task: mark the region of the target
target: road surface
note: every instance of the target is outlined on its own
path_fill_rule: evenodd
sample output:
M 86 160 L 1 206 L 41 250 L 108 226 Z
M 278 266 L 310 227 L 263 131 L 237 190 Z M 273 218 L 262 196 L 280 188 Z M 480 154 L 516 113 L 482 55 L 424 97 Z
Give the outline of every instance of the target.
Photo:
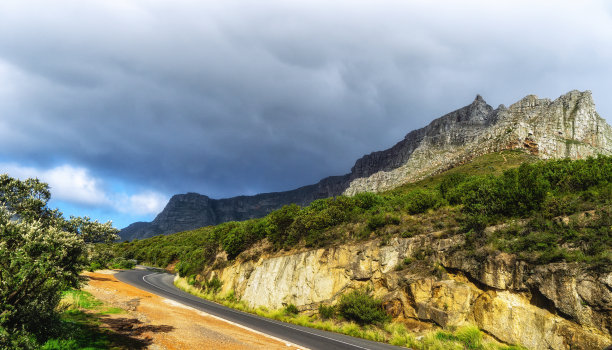
M 174 301 L 254 330 L 312 350 L 350 350 L 361 349 L 376 350 L 407 349 L 401 347 L 375 342 L 340 334 L 300 326 L 266 318 L 232 309 L 187 293 L 175 287 L 173 283 L 174 275 L 156 270 L 150 269 L 136 269 L 118 272 L 115 277 L 119 280 L 144 290 Z

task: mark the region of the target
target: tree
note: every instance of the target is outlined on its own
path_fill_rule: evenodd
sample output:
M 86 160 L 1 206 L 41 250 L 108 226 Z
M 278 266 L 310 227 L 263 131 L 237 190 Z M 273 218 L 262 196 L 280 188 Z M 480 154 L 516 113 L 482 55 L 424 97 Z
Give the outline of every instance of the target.
M 23 181 L 0 174 L 0 348 L 22 348 L 35 347 L 37 343 L 52 335 L 57 324 L 57 308 L 63 290 L 79 287 L 80 280 L 79 275 L 87 262 L 87 254 L 91 243 L 112 241 L 116 239 L 118 230 L 114 229 L 110 222 L 100 223 L 89 218 L 72 217 L 67 221 L 57 209 L 51 209 L 46 205 L 51 197 L 48 185 L 34 178 Z
M 120 237 L 116 234 L 120 231 L 113 227 L 111 221 L 105 223 L 101 223 L 96 220 L 92 222 L 89 217 L 79 217 L 71 216 L 69 221 L 64 224 L 64 228 L 68 231 L 72 232 L 82 237 L 83 241 L 86 243 L 111 243 L 115 241 Z
M 46 226 L 52 226 L 58 224 L 58 220 L 60 220 L 62 215 L 59 211 L 48 208 L 47 203 L 51 196 L 48 184 L 42 182 L 37 179 L 29 179 L 22 181 L 11 177 L 6 174 L 0 174 L 0 206 L 4 207 L 22 220 L 27 221 L 39 221 Z
M 0 344 L 7 342 L 7 334 L 23 332 L 30 333 L 42 338 L 51 333 L 56 320 L 56 309 L 63 290 L 79 286 L 79 273 L 84 265 L 85 246 L 81 237 L 70 232 L 63 231 L 55 227 L 45 227 L 41 222 L 27 222 L 12 219 L 13 214 L 2 207 L 0 213 L 0 281 Z
M 0 205 L 13 214 L 14 218 L 24 222 L 39 222 L 44 228 L 49 227 L 58 227 L 63 230 L 74 233 L 82 237 L 85 243 L 109 243 L 115 241 L 119 238 L 117 234 L 120 231 L 112 227 L 112 222 L 101 223 L 96 220 L 92 222 L 89 217 L 79 217 L 71 216 L 70 220 L 66 220 L 61 212 L 56 209 L 50 209 L 47 204 L 51 197 L 49 185 L 37 179 L 29 179 L 22 181 L 18 179 L 12 178 L 6 174 L 0 174 Z

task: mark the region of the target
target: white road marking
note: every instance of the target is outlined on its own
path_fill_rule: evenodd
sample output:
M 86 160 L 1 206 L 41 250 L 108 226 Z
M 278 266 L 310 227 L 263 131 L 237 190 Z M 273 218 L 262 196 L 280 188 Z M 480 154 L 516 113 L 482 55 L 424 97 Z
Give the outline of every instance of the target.
M 274 336 L 264 333 L 248 327 L 225 319 L 208 313 L 194 308 L 176 301 L 164 298 L 166 299 L 164 301 L 172 305 L 181 307 L 195 311 L 201 315 L 210 317 L 227 323 L 249 331 L 269 338 L 280 342 L 284 344 L 289 347 L 296 347 L 296 349 L 307 350 L 311 350 L 311 349 L 300 346 L 287 341 L 288 340 L 278 338 Z M 173 295 L 179 296 L 173 292 L 175 291 L 170 291 L 159 286 L 152 284 L 144 278 L 157 273 L 153 273 L 148 275 L 143 276 L 143 281 L 155 287 L 163 290 Z
M 299 328 L 293 327 L 284 323 L 280 323 L 272 322 L 278 325 L 298 331 L 318 337 L 326 339 L 351 346 L 361 349 L 370 350 L 370 349 L 336 339 L 315 333 L 309 332 Z M 266 336 L 279 341 L 286 342 L 286 341 L 250 328 L 233 322 L 214 315 L 210 315 L 210 316 L 226 322 L 243 328 Z M 165 289 L 151 283 L 144 278 L 158 273 L 156 272 L 143 276 L 143 281 L 148 284 L 154 287 L 165 291 L 173 295 L 178 296 L 174 291 Z M 227 307 L 227 311 L 242 315 L 242 313 Z M 300 347 L 296 344 L 292 345 L 305 350 L 309 350 L 311 349 Z

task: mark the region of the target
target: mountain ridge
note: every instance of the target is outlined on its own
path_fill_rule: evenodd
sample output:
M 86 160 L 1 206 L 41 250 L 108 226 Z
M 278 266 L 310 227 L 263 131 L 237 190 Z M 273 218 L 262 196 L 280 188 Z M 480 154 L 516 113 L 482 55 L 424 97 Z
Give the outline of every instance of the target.
M 558 158 L 578 159 L 597 154 L 612 154 L 612 128 L 596 112 L 591 92 L 573 90 L 553 101 L 549 99 L 539 99 L 534 95 L 529 95 L 508 107 L 501 105 L 496 109 L 492 109 L 483 99 L 478 97 L 469 105 L 434 120 L 426 127 L 418 130 L 425 133 L 418 146 L 411 154 L 404 164 L 391 170 L 380 170 L 369 176 L 353 180 L 348 189 L 342 194 L 349 195 L 365 191 L 378 192 L 391 189 L 403 183 L 416 181 L 466 162 L 480 155 L 508 149 L 522 149 L 543 159 Z
M 348 175 L 342 176 L 331 176 L 323 179 L 316 184 L 303 186 L 293 190 L 276 192 L 263 193 L 251 196 L 246 195 L 220 199 L 213 199 L 207 196 L 192 192 L 184 194 L 179 194 L 172 196 L 168 203 L 152 222 L 135 222 L 120 231 L 120 235 L 123 240 L 131 240 L 151 237 L 160 234 L 166 234 L 188 230 L 235 220 L 239 221 L 253 218 L 262 217 L 284 205 L 293 203 L 304 206 L 317 199 L 340 195 L 348 186 Z
M 160 234 L 168 234 L 231 221 L 262 217 L 274 210 L 291 203 L 306 205 L 315 200 L 343 194 L 350 195 L 365 191 L 376 192 L 388 190 L 407 182 L 412 182 L 464 163 L 479 155 L 507 149 L 522 149 L 541 158 L 569 158 L 576 159 L 598 154 L 612 154 L 612 128 L 597 114 L 590 91 L 573 90 L 553 101 L 529 95 L 508 107 L 501 105 L 495 110 L 479 94 L 470 104 L 435 119 L 426 126 L 409 132 L 404 138 L 389 149 L 373 152 L 358 159 L 349 174 L 327 177 L 315 184 L 300 187 L 294 190 L 220 199 L 214 199 L 195 193 L 180 194 L 172 197 L 162 212 L 151 223 L 141 222 L 134 223 L 120 231 L 120 236 L 125 240 L 145 238 Z

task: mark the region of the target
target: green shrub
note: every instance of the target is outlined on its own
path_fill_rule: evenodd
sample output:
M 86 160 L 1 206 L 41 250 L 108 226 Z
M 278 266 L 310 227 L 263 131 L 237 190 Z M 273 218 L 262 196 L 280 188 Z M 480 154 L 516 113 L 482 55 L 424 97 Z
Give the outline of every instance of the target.
M 379 228 L 383 227 L 387 225 L 397 225 L 401 222 L 399 217 L 388 214 L 376 214 L 368 219 L 367 226 L 370 231 L 374 231 Z
M 405 268 L 411 264 L 415 261 L 415 259 L 411 257 L 407 257 L 405 258 L 395 266 L 395 270 L 398 271 L 399 271 Z
M 88 271 L 92 272 L 94 271 L 103 269 L 105 267 L 102 264 L 96 261 L 92 262 L 91 262 L 88 268 Z
M 323 319 L 329 319 L 334 317 L 336 313 L 336 308 L 333 306 L 327 306 L 323 304 L 320 304 L 318 310 L 319 316 Z
M 550 189 L 550 184 L 543 174 L 542 169 L 540 164 L 523 164 L 517 169 L 506 170 L 502 176 L 502 185 L 505 191 L 503 194 L 505 200 L 501 212 L 507 216 L 524 215 L 529 213 L 534 210 L 539 210 L 546 197 L 547 193 Z
M 191 276 L 187 276 L 186 279 L 187 284 L 189 284 L 191 286 L 197 286 L 198 282 L 195 275 L 189 275 Z
M 267 236 L 270 241 L 278 248 L 280 248 L 284 245 L 289 233 L 288 230 L 300 210 L 300 207 L 294 204 L 282 206 L 281 209 L 274 211 L 267 216 L 268 221 Z
M 590 157 L 584 160 L 571 160 L 567 159 L 544 162 L 539 165 L 546 180 L 554 187 L 562 191 L 582 191 L 591 187 L 612 182 L 612 157 L 599 155 L 597 158 Z
M 307 207 L 302 209 L 294 218 L 294 222 L 290 225 L 287 238 L 284 244 L 285 248 L 291 247 L 298 243 L 303 237 L 313 245 L 314 243 L 330 237 L 322 234 L 325 231 L 333 227 L 348 221 L 358 212 L 353 198 L 344 196 L 337 196 L 339 197 L 316 200 Z
M 41 221 L 36 222 L 18 221 L 0 205 L 0 264 L 2 272 L 0 287 L 0 348 L 14 348 L 14 344 L 28 343 L 30 338 L 29 333 L 35 335 L 37 341 L 43 341 L 52 335 L 59 322 L 59 316 L 56 310 L 61 298 L 61 291 L 71 287 L 79 287 L 79 272 L 86 267 L 85 246 L 82 239 L 78 236 L 55 227 L 44 228 Z
M 244 229 L 243 225 L 239 225 L 227 232 L 225 236 L 222 240 L 222 248 L 226 251 L 228 260 L 232 260 L 245 249 L 248 242 Z
M 284 309 L 285 313 L 288 315 L 295 315 L 299 313 L 299 311 L 297 307 L 293 304 L 288 304 Z
M 434 209 L 438 207 L 442 204 L 442 199 L 439 192 L 430 190 L 422 189 L 417 189 L 410 192 L 404 196 L 405 205 L 405 209 L 408 213 L 412 214 L 416 214 L 423 213 L 430 209 Z
M 39 346 L 36 338 L 34 334 L 24 330 L 20 330 L 8 331 L 0 326 L 0 349 L 35 349 Z
M 217 276 L 215 276 L 208 281 L 205 282 L 206 291 L 214 293 L 218 293 L 221 288 L 223 283 L 222 282 Z
M 463 222 L 463 231 L 474 231 L 479 233 L 484 231 L 484 230 L 489 224 L 492 220 L 489 216 L 477 213 L 469 213 L 464 217 Z
M 463 211 L 470 215 L 480 215 L 491 218 L 497 215 L 512 216 L 525 215 L 535 210 L 539 210 L 546 199 L 547 193 L 550 189 L 550 185 L 538 163 L 534 164 L 523 164 L 517 169 L 506 170 L 501 176 L 497 177 L 490 175 L 486 176 L 470 177 L 451 190 L 447 196 L 454 202 L 459 198 L 460 203 L 464 205 Z
M 207 256 L 202 251 L 198 250 L 194 250 L 185 255 L 175 267 L 178 272 L 180 277 L 184 277 L 197 274 L 202 270 L 207 260 Z
M 269 221 L 266 217 L 262 219 L 254 219 L 242 222 L 229 222 L 218 226 L 214 231 L 214 235 L 217 241 L 221 242 L 221 246 L 224 251 L 226 251 L 229 261 L 233 259 L 255 242 L 266 237 L 267 231 L 269 227 Z
M 369 292 L 369 290 L 355 290 L 342 296 L 338 306 L 338 313 L 343 317 L 348 320 L 354 321 L 361 325 L 377 323 L 383 323 L 387 322 L 392 318 L 383 310 L 381 301 L 372 297 Z
M 88 270 L 91 271 L 107 268 L 112 259 L 116 257 L 114 253 L 111 248 L 110 244 L 101 243 L 91 244 L 88 256 L 89 265 Z
M 377 229 L 386 225 L 386 221 L 384 215 L 382 214 L 377 214 L 375 215 L 374 215 L 368 219 L 367 226 L 369 230 L 373 231 Z
M 133 269 L 136 264 L 136 260 L 129 260 L 122 257 L 119 257 L 112 259 L 109 265 L 110 268 L 115 269 Z
M 500 201 L 502 199 L 499 193 L 499 180 L 492 176 L 483 176 L 481 177 L 471 177 L 452 190 L 452 197 L 460 197 L 460 203 L 464 205 L 463 211 L 469 214 L 481 214 L 486 216 L 490 216 L 498 212 L 501 206 Z
M 354 204 L 361 209 L 368 210 L 382 204 L 384 200 L 382 196 L 369 192 L 362 192 L 364 193 L 359 193 L 353 196 Z
M 438 189 L 442 197 L 448 200 L 452 204 L 458 204 L 460 199 L 460 198 L 450 196 L 451 191 L 456 188 L 456 187 L 467 179 L 467 174 L 461 173 L 456 173 L 445 177 L 443 179 L 438 187 Z

